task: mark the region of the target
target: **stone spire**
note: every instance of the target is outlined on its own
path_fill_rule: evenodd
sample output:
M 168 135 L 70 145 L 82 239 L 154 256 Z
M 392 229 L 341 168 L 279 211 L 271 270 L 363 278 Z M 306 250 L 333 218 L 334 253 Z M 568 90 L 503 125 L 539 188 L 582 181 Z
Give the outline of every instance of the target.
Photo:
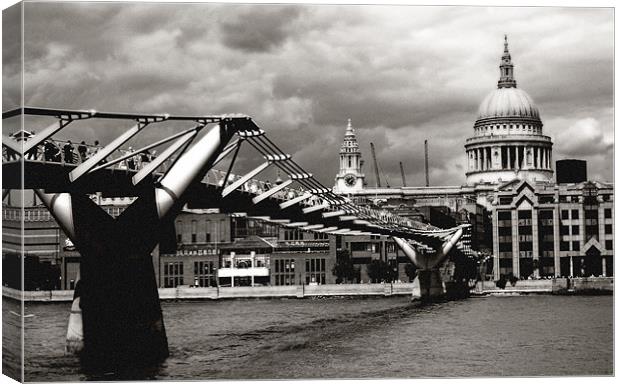
M 344 140 L 341 149 L 341 153 L 345 153 L 352 152 L 359 153 L 359 146 L 356 137 L 355 131 L 352 125 L 351 120 L 349 117 L 347 124 Z
M 498 88 L 516 88 L 516 80 L 514 79 L 513 66 L 510 53 L 508 47 L 507 35 L 505 35 L 504 48 L 504 52 L 502 56 L 500 67 L 500 79 L 498 82 Z
M 348 118 L 347 126 L 345 136 L 354 136 L 355 134 L 354 130 L 352 127 L 351 120 L 352 119 Z

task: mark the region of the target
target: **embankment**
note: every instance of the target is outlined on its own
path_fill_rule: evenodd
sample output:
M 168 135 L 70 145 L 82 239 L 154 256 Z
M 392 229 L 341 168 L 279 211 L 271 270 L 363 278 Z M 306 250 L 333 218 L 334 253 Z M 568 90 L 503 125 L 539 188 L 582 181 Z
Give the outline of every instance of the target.
M 291 286 L 226 287 L 192 288 L 189 287 L 163 288 L 158 289 L 160 300 L 196 299 L 207 300 L 246 298 L 297 298 L 331 296 L 379 296 L 412 295 L 413 283 L 400 283 L 398 284 L 338 284 Z M 3 296 L 28 302 L 62 302 L 71 301 L 73 297 L 73 290 L 34 291 L 26 291 L 22 292 L 8 287 L 3 287 Z
M 560 278 L 533 280 L 518 280 L 514 286 L 508 283 L 504 289 L 499 289 L 493 281 L 478 282 L 473 292 L 474 295 L 504 295 L 527 294 L 613 294 L 614 284 L 614 277 L 589 277 L 587 278 Z

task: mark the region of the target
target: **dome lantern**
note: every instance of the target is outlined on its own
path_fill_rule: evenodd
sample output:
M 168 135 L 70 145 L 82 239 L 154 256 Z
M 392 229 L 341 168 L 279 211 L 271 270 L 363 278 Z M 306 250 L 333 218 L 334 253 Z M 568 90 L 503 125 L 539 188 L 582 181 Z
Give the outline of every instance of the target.
M 511 60 L 511 56 L 508 49 L 507 35 L 504 35 L 504 53 L 503 53 L 500 65 L 500 79 L 498 82 L 498 88 L 516 88 L 516 81 L 514 78 L 514 67 Z

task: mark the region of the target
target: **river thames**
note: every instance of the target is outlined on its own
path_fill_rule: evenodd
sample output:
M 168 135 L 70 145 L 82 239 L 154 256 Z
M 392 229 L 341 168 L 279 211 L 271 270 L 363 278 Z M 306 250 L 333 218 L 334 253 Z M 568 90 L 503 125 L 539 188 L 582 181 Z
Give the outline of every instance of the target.
M 559 296 L 541 295 L 509 297 L 483 297 L 418 307 L 411 304 L 409 297 L 365 298 L 294 299 L 162 302 L 171 355 L 164 364 L 146 377 L 165 380 L 204 379 L 363 378 L 387 378 L 573 375 L 613 375 L 613 296 Z M 25 380 L 30 381 L 62 381 L 92 379 L 110 380 L 114 377 L 89 377 L 81 373 L 77 358 L 63 354 L 70 303 L 29 304 L 25 307 Z M 7 347 L 7 334 L 18 333 L 15 319 L 5 322 L 3 352 L 8 360 L 15 355 Z M 18 318 L 9 311 L 20 312 L 17 302 L 3 298 L 3 316 Z

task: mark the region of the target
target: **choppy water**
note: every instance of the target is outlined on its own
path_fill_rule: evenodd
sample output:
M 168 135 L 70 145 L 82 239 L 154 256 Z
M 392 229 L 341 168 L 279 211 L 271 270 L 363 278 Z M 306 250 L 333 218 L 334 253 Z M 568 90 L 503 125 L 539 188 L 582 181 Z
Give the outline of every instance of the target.
M 507 376 L 572 375 L 613 375 L 613 300 L 611 296 L 585 297 L 543 296 L 473 298 L 463 301 L 442 303 L 420 308 L 411 305 L 408 298 L 371 298 L 242 300 L 162 303 L 171 355 L 153 377 L 171 380 L 196 379 L 345 378 Z M 27 304 L 24 312 L 35 316 L 25 318 L 25 378 L 29 381 L 63 381 L 89 379 L 81 373 L 76 357 L 64 355 L 64 342 L 70 305 L 64 304 Z M 13 301 L 3 299 L 3 316 L 9 311 L 20 307 Z M 5 324 L 4 333 L 17 330 L 15 325 Z M 3 354 L 13 355 L 4 343 Z

